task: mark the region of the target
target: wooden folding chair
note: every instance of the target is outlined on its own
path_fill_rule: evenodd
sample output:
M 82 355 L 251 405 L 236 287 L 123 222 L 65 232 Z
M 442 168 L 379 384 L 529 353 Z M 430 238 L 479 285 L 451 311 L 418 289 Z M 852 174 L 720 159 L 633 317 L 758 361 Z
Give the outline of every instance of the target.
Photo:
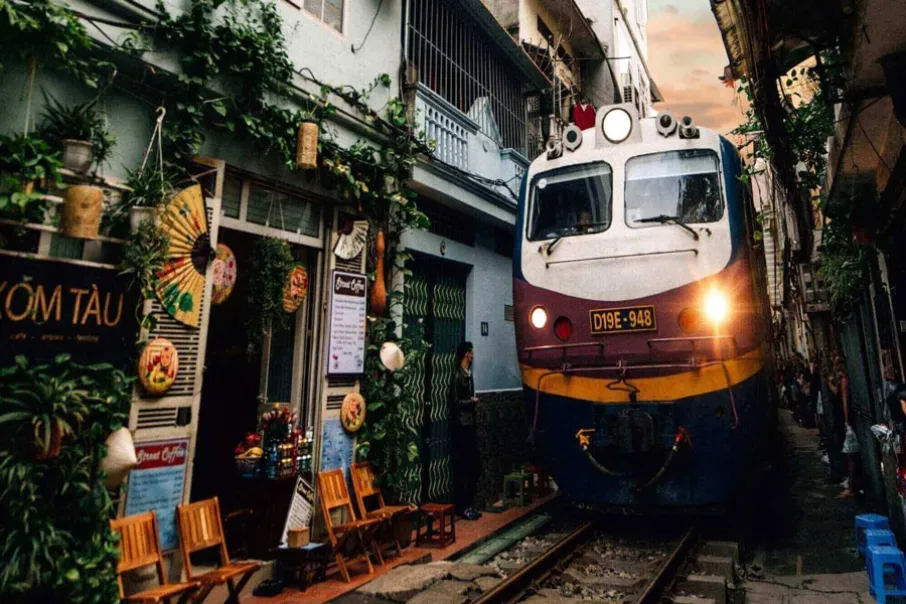
M 199 587 L 199 583 L 195 581 L 173 584 L 167 584 L 162 555 L 157 520 L 153 511 L 110 521 L 111 529 L 119 533 L 121 537 L 120 544 L 121 555 L 117 567 L 117 579 L 121 601 L 147 603 L 171 602 L 171 598 L 178 598 L 180 604 L 187 603 Z M 130 571 L 153 564 L 156 568 L 160 585 L 128 596 L 124 595 L 122 575 Z
M 383 565 L 383 559 L 379 547 L 373 537 L 380 524 L 379 519 L 365 519 L 357 520 L 352 506 L 344 474 L 342 468 L 318 473 L 318 485 L 320 504 L 329 538 L 334 550 L 337 564 L 345 581 L 351 581 L 347 566 L 364 561 L 368 569 L 368 574 L 373 574 L 373 567 L 367 551 L 366 543 L 370 543 L 378 563 Z M 352 535 L 357 538 L 361 555 L 347 561 L 342 552 L 346 543 Z M 334 510 L 339 510 L 347 515 L 340 523 L 335 523 L 332 514 Z
M 224 538 L 218 498 L 214 498 L 177 506 L 180 548 L 183 562 L 188 578 L 200 582 L 202 587 L 195 601 L 202 602 L 218 584 L 226 584 L 230 594 L 226 602 L 238 603 L 240 593 L 253 574 L 260 568 L 260 563 L 254 562 L 231 563 Z M 221 567 L 194 577 L 190 556 L 191 553 L 219 546 Z
M 393 536 L 393 541 L 398 555 L 402 555 L 402 549 L 396 534 L 396 526 L 400 518 L 406 514 L 415 512 L 417 508 L 412 505 L 386 505 L 380 488 L 376 484 L 375 475 L 372 465 L 367 462 L 357 462 L 352 464 L 351 471 L 358 509 L 362 518 L 373 518 L 377 519 L 390 529 Z M 376 506 L 371 510 L 367 510 L 366 499 L 373 499 Z

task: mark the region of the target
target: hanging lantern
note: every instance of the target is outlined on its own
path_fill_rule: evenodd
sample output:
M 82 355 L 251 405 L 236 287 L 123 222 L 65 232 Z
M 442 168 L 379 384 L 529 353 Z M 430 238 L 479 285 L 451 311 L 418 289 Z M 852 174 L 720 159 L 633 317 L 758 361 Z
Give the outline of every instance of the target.
M 216 250 L 215 258 L 212 265 L 212 295 L 211 299 L 213 304 L 218 305 L 226 301 L 229 297 L 235 285 L 237 274 L 237 268 L 235 256 L 230 248 L 224 244 L 218 243 Z
M 295 313 L 301 306 L 307 295 L 309 287 L 309 282 L 307 272 L 303 265 L 299 264 L 290 269 L 284 289 L 283 306 L 286 313 Z
M 319 127 L 317 123 L 306 121 L 300 125 L 298 133 L 296 155 L 296 169 L 310 170 L 317 168 L 317 152 L 319 132 Z
M 387 303 L 387 292 L 384 279 L 384 258 L 383 260 L 385 246 L 383 230 L 380 227 L 377 232 L 375 245 L 376 251 L 376 257 L 375 280 L 371 290 L 370 299 L 371 310 L 374 315 L 381 316 L 385 314 Z
M 392 372 L 402 368 L 405 362 L 404 354 L 397 344 L 393 342 L 385 342 L 381 347 L 379 354 L 380 359 L 385 368 Z
M 65 189 L 61 220 L 61 234 L 65 236 L 84 239 L 95 239 L 98 234 L 103 206 L 103 190 L 99 187 L 87 185 L 70 185 Z
M 178 371 L 178 353 L 173 343 L 164 338 L 157 338 L 146 345 L 140 357 L 138 364 L 138 374 L 139 380 L 143 387 L 148 393 L 158 395 L 167 391 L 173 384 Z
M 363 426 L 366 414 L 366 405 L 363 397 L 358 392 L 351 392 L 345 396 L 341 408 L 341 422 L 344 428 L 350 432 L 356 432 Z

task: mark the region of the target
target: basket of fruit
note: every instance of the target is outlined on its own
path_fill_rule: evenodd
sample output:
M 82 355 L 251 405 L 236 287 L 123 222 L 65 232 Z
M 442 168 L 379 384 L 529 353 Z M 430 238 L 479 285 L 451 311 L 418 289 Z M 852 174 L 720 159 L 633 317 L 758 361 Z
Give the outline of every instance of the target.
M 237 470 L 241 477 L 246 478 L 252 478 L 257 476 L 260 470 L 263 451 L 260 446 L 261 442 L 261 435 L 254 433 L 249 433 L 241 443 L 236 448 L 234 453 Z

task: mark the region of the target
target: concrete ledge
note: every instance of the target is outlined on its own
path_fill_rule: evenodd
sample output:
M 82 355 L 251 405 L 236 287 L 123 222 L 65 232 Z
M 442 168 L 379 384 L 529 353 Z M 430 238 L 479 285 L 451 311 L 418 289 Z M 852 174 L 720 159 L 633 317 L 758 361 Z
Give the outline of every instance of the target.
M 689 575 L 686 580 L 679 584 L 678 590 L 690 595 L 699 596 L 713 600 L 717 604 L 727 604 L 727 589 L 726 580 L 720 576 L 698 574 L 700 575 Z

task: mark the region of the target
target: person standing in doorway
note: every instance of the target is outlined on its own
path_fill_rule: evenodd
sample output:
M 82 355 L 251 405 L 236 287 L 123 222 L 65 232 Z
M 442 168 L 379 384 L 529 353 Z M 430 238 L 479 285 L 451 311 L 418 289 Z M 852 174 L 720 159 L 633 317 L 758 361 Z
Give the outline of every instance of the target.
M 474 358 L 473 345 L 469 342 L 462 342 L 457 346 L 455 372 L 451 392 L 451 405 L 453 432 L 452 444 L 454 499 L 456 513 L 467 520 L 475 520 L 481 516 L 473 507 L 480 470 L 480 459 L 478 449 L 476 426 L 476 406 L 478 399 L 474 393 L 474 383 L 472 373 L 472 365 Z
M 848 476 L 844 490 L 840 493 L 840 498 L 850 498 L 859 493 L 860 489 L 859 471 L 860 453 L 859 443 L 854 430 L 854 424 L 855 418 L 850 393 L 848 377 L 844 367 L 842 358 L 838 357 L 834 369 L 838 381 L 837 386 L 841 403 L 845 428 L 845 433 L 842 452 L 846 455 Z

